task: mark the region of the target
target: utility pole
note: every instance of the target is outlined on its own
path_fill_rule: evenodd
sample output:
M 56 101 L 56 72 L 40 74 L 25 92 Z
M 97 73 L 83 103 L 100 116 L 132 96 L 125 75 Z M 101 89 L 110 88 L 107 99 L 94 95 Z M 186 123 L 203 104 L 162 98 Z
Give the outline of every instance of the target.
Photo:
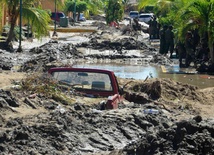
M 54 31 L 52 37 L 57 37 L 58 36 L 56 30 L 56 22 L 57 14 L 56 10 L 57 12 L 56 5 L 56 0 L 55 1 L 55 13 L 54 26 Z
M 76 0 L 74 2 L 74 17 L 73 15 L 74 19 L 74 22 L 76 22 Z

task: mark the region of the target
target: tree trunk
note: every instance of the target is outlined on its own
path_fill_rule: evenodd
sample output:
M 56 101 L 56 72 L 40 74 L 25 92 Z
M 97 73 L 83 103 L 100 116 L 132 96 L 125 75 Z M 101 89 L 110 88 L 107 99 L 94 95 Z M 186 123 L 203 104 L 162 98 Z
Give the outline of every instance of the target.
M 210 52 L 211 63 L 214 64 L 214 55 L 213 42 L 211 38 L 212 37 L 210 33 L 208 33 L 208 42 L 209 46 L 208 44 Z
M 208 34 L 208 43 L 210 54 L 209 52 L 210 56 L 211 64 L 209 64 L 208 68 L 208 72 L 209 72 L 213 73 L 214 71 L 214 48 L 213 50 L 214 45 L 212 37 L 212 33 L 210 31 Z
M 212 64 L 214 64 L 214 55 L 213 44 L 209 46 L 210 50 L 210 56 Z
M 10 28 L 7 40 L 7 43 L 9 43 L 13 40 L 15 36 L 14 31 L 16 25 L 17 17 L 19 16 L 15 15 L 13 17 L 12 15 L 11 21 Z
M 78 12 L 77 22 L 78 21 L 79 21 L 80 16 L 80 12 Z
M 16 7 L 13 7 L 13 11 L 12 9 L 13 14 L 11 15 L 10 26 L 10 31 L 9 29 L 8 37 L 6 41 L 5 48 L 6 50 L 13 51 L 12 41 L 15 37 L 14 31 L 16 24 L 17 19 L 19 14 L 20 13 L 16 12 Z

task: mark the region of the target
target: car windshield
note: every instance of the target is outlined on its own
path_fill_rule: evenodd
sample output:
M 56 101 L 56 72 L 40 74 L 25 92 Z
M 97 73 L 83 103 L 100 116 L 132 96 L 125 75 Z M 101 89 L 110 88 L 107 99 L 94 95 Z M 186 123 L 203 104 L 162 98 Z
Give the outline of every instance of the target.
M 137 17 L 138 13 L 136 12 L 130 12 L 130 15 L 136 15 Z
M 149 18 L 153 15 L 140 15 L 139 18 Z
M 63 13 L 56 13 L 59 18 L 61 17 L 65 17 Z M 55 18 L 55 12 L 52 12 L 51 18 Z
M 112 89 L 111 81 L 109 75 L 104 73 L 89 72 L 85 72 L 67 71 L 56 71 L 58 72 L 53 72 L 52 75 L 60 84 L 63 84 L 71 87 L 75 89 L 80 89 L 95 90 L 108 91 L 112 91 L 113 87 Z

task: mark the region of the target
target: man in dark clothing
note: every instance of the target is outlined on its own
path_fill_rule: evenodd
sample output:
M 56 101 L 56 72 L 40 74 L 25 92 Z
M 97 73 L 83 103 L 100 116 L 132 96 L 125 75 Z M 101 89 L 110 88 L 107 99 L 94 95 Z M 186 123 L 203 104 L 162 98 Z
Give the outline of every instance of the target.
M 165 24 L 162 29 L 161 29 L 159 34 L 160 40 L 160 46 L 159 53 L 161 54 L 165 54 L 166 52 L 166 44 L 165 37 L 165 33 L 167 29 L 167 27 Z
M 186 67 L 189 67 L 191 62 L 194 62 L 195 64 L 195 53 L 194 48 L 195 50 L 194 46 L 194 42 L 192 34 L 189 30 L 186 35 L 185 42 L 186 56 L 186 61 L 185 63 Z
M 130 33 L 131 33 L 131 26 L 129 24 L 125 26 L 122 28 L 122 35 L 126 34 L 127 32 Z
M 139 23 L 137 18 L 134 18 L 133 21 L 132 26 L 135 31 L 141 30 L 141 25 Z
M 200 44 L 198 45 L 200 45 L 198 49 L 196 51 L 196 57 L 197 61 L 205 62 L 209 60 L 209 55 L 208 57 L 209 53 L 209 49 L 207 41 L 205 38 L 202 38 Z
M 167 52 L 170 51 L 170 57 L 171 59 L 174 49 L 174 33 L 172 31 L 173 27 L 171 26 L 169 26 L 165 33 L 165 37 L 166 47 L 166 53 L 165 54 L 169 53 Z
M 179 67 L 182 67 L 180 68 L 184 67 L 183 60 L 184 58 L 185 60 L 186 55 L 186 51 L 184 43 L 183 43 L 180 41 L 179 41 L 176 46 L 176 53 L 178 54 L 179 62 Z
M 158 23 L 155 16 L 154 15 L 153 19 L 150 20 L 149 25 L 149 29 L 150 39 L 157 39 L 158 37 Z

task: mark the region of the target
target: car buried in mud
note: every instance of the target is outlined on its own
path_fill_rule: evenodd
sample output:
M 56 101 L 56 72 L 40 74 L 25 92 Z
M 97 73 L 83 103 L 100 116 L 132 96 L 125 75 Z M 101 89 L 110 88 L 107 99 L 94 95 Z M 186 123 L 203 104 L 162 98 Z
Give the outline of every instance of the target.
M 53 68 L 49 69 L 48 73 L 56 80 L 58 81 L 60 85 L 63 85 L 67 87 L 74 92 L 78 92 L 75 94 L 81 94 L 82 96 L 96 98 L 100 97 L 104 97 L 107 99 L 106 100 L 103 104 L 101 109 L 114 109 L 118 108 L 118 103 L 122 102 L 123 98 L 122 96 L 123 90 L 119 87 L 117 79 L 113 71 L 99 69 L 83 68 L 61 67 L 57 67 L 59 68 Z

